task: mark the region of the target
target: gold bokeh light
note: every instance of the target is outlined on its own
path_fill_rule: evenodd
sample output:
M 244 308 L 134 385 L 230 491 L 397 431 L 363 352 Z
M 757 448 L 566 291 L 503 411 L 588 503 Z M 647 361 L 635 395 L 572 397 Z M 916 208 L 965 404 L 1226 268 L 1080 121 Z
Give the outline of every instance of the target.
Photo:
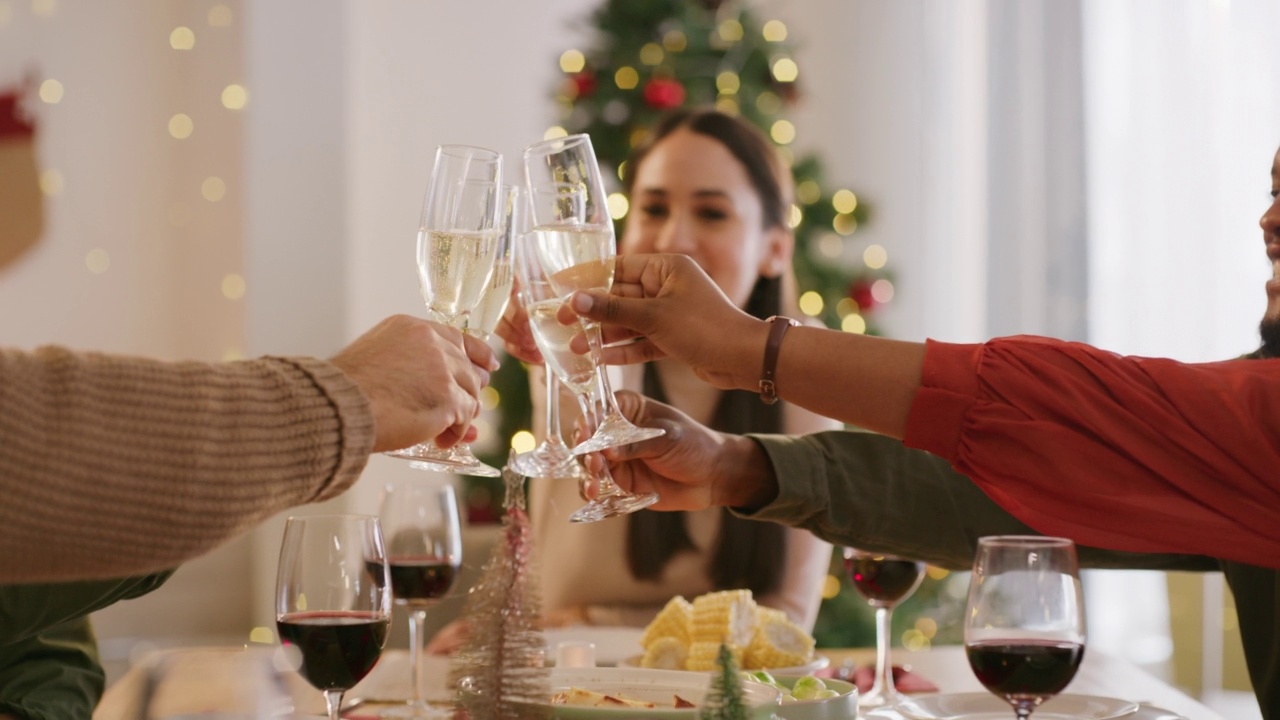
M 721 23 L 718 28 L 719 37 L 723 40 L 730 43 L 742 40 L 744 33 L 743 26 L 736 20 L 730 19 Z
M 639 73 L 633 68 L 629 66 L 623 66 L 616 71 L 614 77 L 615 84 L 619 89 L 626 90 L 634 89 L 639 84 Z
M 486 386 L 480 390 L 479 400 L 481 405 L 484 410 L 493 410 L 499 406 L 501 399 L 499 391 L 491 386 Z
M 566 129 L 560 126 L 553 126 L 544 131 L 543 140 L 548 140 L 567 136 L 568 134 Z
M 715 108 L 722 113 L 732 116 L 738 116 L 740 112 L 740 106 L 736 99 L 732 96 L 725 95 L 718 97 L 715 103 Z
M 520 430 L 513 434 L 511 440 L 511 446 L 517 453 L 530 452 L 536 447 L 537 443 L 535 436 L 527 430 Z
M 168 124 L 168 130 L 170 135 L 177 139 L 184 139 L 188 138 L 192 135 L 194 128 L 193 120 L 187 115 L 183 113 L 178 113 L 171 117 Z
M 57 104 L 63 98 L 64 92 L 64 88 L 61 82 L 55 79 L 47 79 L 41 83 L 39 90 L 39 95 L 42 101 L 48 104 Z
M 770 129 L 770 137 L 777 143 L 781 145 L 789 144 L 795 140 L 796 132 L 795 126 L 788 120 L 782 119 L 774 122 Z
M 560 57 L 559 62 L 559 66 L 563 72 L 571 74 L 581 72 L 585 66 L 585 55 L 580 51 L 575 49 L 565 50 Z
M 843 318 L 841 322 L 841 330 L 848 333 L 857 334 L 865 334 L 866 330 L 866 322 L 864 317 L 857 313 L 850 313 Z
M 109 254 L 103 248 L 95 248 L 87 253 L 85 257 L 86 268 L 92 273 L 98 275 L 105 273 L 109 269 L 110 263 Z
M 223 199 L 226 193 L 226 184 L 220 177 L 212 176 L 205 179 L 201 186 L 201 193 L 204 198 L 211 202 L 217 202 Z
M 832 204 L 837 213 L 852 213 L 857 208 L 858 200 L 855 194 L 851 191 L 847 189 L 840 189 L 832 196 Z
M 661 45 L 651 42 L 645 44 L 641 49 L 639 55 L 641 63 L 650 66 L 655 66 L 661 63 L 665 57 L 665 53 Z
M 226 27 L 232 24 L 233 18 L 233 14 L 231 8 L 224 4 L 214 5 L 208 12 L 207 17 L 208 24 L 213 27 Z
M 725 71 L 718 74 L 716 80 L 717 89 L 720 93 L 729 94 L 736 94 L 740 88 L 740 79 L 737 73 L 732 71 Z
M 857 221 L 852 214 L 839 214 L 833 220 L 832 224 L 835 231 L 843 236 L 848 236 L 855 232 L 858 226 Z
M 798 77 L 798 67 L 794 60 L 790 58 L 783 57 L 774 62 L 771 69 L 774 78 L 780 82 L 794 82 Z
M 240 274 L 230 273 L 223 277 L 220 284 L 222 295 L 229 300 L 238 300 L 244 297 L 246 290 L 246 283 L 244 278 Z
M 884 247 L 878 244 L 873 244 L 864 249 L 863 256 L 863 261 L 870 269 L 881 269 L 888 263 L 887 251 Z
M 820 253 L 824 256 L 831 259 L 835 259 L 843 255 L 844 245 L 842 238 L 838 235 L 833 233 L 826 233 L 818 240 L 818 248 Z
M 815 180 L 807 179 L 798 184 L 796 188 L 796 196 L 803 204 L 812 204 L 818 201 L 821 197 L 821 188 Z
M 626 196 L 622 193 L 615 192 L 609 195 L 607 200 L 607 204 L 611 218 L 615 220 L 620 220 L 627 216 L 629 209 L 629 202 Z
M 189 28 L 185 26 L 179 26 L 172 31 L 169 37 L 170 47 L 176 50 L 192 50 L 196 41 L 195 33 Z
M 804 314 L 815 317 L 821 314 L 825 305 L 824 301 L 821 295 L 815 291 L 810 290 L 802 294 L 798 302 L 800 309 Z
M 40 175 L 39 183 L 42 193 L 48 196 L 52 196 L 59 195 L 64 189 L 64 181 L 63 177 L 59 171 L 52 169 L 43 171 Z
M 663 45 L 666 51 L 675 53 L 683 51 L 687 46 L 687 38 L 683 32 L 679 30 L 671 30 L 663 35 Z
M 225 108 L 233 110 L 240 110 L 244 108 L 248 100 L 248 94 L 246 89 L 242 86 L 238 84 L 230 84 L 225 87 L 221 94 L 221 103 Z
M 763 91 L 757 97 L 755 103 L 757 110 L 766 115 L 774 115 L 781 111 L 782 107 L 782 99 L 776 94 L 769 91 Z
M 787 225 L 790 229 L 796 229 L 803 221 L 803 211 L 797 204 L 791 204 L 788 210 Z
M 765 40 L 771 42 L 782 42 L 786 40 L 788 33 L 786 26 L 782 21 L 774 19 L 765 23 L 762 29 L 762 35 Z

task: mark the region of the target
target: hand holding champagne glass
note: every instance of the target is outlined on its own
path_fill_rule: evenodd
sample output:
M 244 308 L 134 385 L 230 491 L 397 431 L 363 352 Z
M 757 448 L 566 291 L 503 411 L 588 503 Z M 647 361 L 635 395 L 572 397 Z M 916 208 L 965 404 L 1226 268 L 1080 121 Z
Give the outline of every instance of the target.
M 989 690 L 1011 704 L 1018 720 L 1026 720 L 1041 703 L 1062 691 L 1073 678 L 1083 657 L 1085 641 L 1085 616 L 1074 543 L 1068 539 L 1036 536 L 992 536 L 981 538 L 972 573 L 966 610 L 965 641 L 967 658 L 977 678 Z

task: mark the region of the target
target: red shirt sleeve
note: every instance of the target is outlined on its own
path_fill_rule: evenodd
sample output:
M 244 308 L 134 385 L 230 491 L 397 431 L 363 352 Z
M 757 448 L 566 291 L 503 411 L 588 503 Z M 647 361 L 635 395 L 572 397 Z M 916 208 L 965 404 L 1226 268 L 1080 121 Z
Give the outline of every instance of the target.
M 1243 360 L 1198 364 L 1116 355 L 1082 344 L 1025 336 L 994 340 L 981 346 L 928 342 L 921 388 L 911 408 L 904 443 L 944 457 L 1008 511 L 1040 532 L 1073 538 L 1080 543 L 1126 551 L 1200 554 L 1269 567 L 1280 567 L 1280 360 Z

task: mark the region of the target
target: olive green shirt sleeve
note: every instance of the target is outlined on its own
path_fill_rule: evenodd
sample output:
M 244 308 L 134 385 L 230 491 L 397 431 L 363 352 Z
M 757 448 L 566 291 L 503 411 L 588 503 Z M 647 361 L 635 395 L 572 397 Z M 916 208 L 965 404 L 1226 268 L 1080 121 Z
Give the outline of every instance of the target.
M 1039 534 L 998 506 L 972 482 L 935 455 L 905 447 L 897 439 L 858 430 L 839 430 L 800 436 L 750 435 L 767 453 L 777 478 L 779 495 L 768 505 L 753 510 L 735 509 L 743 517 L 773 521 L 806 529 L 831 543 L 911 557 L 948 569 L 962 570 L 970 567 L 980 537 L 993 534 Z M 1079 557 L 1084 567 L 1208 571 L 1218 570 L 1217 560 L 1200 556 L 1128 553 L 1080 546 Z
M 89 720 L 104 690 L 105 674 L 99 662 L 96 645 L 88 617 L 79 617 L 44 629 L 20 641 L 0 647 L 0 715 L 7 714 L 25 720 Z

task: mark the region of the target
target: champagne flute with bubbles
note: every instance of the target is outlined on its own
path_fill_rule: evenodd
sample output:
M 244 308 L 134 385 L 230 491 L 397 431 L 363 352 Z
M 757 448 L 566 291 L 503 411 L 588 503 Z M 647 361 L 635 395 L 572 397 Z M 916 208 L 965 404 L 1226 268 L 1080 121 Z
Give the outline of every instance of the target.
M 477 304 L 468 317 L 466 332 L 488 342 L 505 311 L 512 294 L 514 279 L 513 255 L 516 235 L 527 230 L 527 205 L 526 194 L 521 186 L 502 185 L 499 198 L 503 205 L 503 209 L 493 270 L 488 283 Z
M 498 253 L 506 203 L 501 193 L 502 155 L 491 150 L 463 145 L 440 145 L 437 150 L 417 240 L 417 261 L 421 291 L 431 319 L 465 331 L 471 316 L 489 285 Z M 392 456 L 411 460 L 416 469 L 493 477 L 501 476 L 500 470 L 479 461 L 464 442 L 444 450 L 428 442 L 387 453 Z
M 607 291 L 612 287 L 616 246 L 612 219 L 609 214 L 602 176 L 588 135 L 579 134 L 539 142 L 524 149 L 524 159 L 537 257 L 556 295 L 563 299 L 576 291 L 589 290 Z M 577 455 L 657 437 L 663 433 L 662 429 L 638 427 L 628 421 L 619 409 L 604 368 L 599 362 L 602 345 L 601 326 L 596 322 L 583 322 L 590 351 L 588 356 L 594 378 L 589 388 L 592 402 L 600 411 L 587 414 L 595 426 L 593 435 L 573 449 Z

